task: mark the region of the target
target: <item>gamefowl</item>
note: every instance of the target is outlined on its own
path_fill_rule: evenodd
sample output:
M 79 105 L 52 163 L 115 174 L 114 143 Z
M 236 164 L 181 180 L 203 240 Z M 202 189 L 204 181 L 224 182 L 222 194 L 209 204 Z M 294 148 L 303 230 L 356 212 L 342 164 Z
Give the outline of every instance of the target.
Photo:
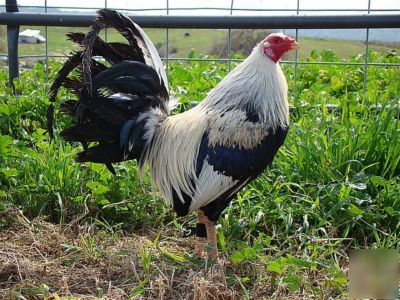
M 287 83 L 278 61 L 285 52 L 300 47 L 295 40 L 281 33 L 273 33 L 256 45 L 251 54 L 216 86 L 201 103 L 186 112 L 170 116 L 170 108 L 167 78 L 159 56 L 153 44 L 141 28 L 127 17 L 113 10 L 103 9 L 98 12 L 98 16 L 87 34 L 77 33 L 68 34 L 69 39 L 81 45 L 83 50 L 73 53 L 62 67 L 51 87 L 50 101 L 54 102 L 61 86 L 75 93 L 77 99 L 64 101 L 61 105 L 61 111 L 74 118 L 74 125 L 61 131 L 62 138 L 68 141 L 81 143 L 83 147 L 77 158 L 77 162 L 89 162 L 104 163 L 112 173 L 116 172 L 111 164 L 136 159 L 141 172 L 149 164 L 152 181 L 166 202 L 170 204 L 179 216 L 198 211 L 198 223 L 196 227 L 196 254 L 202 257 L 205 244 L 209 243 L 210 255 L 213 259 L 218 255 L 215 227 L 215 223 L 223 211 L 239 191 L 263 172 L 270 164 L 285 139 L 289 125 L 289 107 L 287 99 Z M 104 28 L 114 28 L 124 36 L 128 43 L 107 43 L 97 35 Z M 54 107 L 51 103 L 48 112 L 48 128 L 52 137 Z M 70 74 L 76 69 L 78 76 Z

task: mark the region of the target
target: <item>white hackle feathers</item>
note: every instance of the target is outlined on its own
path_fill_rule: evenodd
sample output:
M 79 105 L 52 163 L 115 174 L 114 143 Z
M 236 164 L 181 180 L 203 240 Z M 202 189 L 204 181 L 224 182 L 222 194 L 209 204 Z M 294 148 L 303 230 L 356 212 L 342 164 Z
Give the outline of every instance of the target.
M 163 197 L 172 203 L 172 188 L 174 188 L 183 203 L 182 191 L 189 195 L 194 195 L 194 188 L 191 179 L 196 177 L 195 171 L 196 159 L 202 136 L 206 129 L 206 117 L 204 112 L 199 112 L 196 108 L 186 112 L 166 118 L 158 127 L 154 133 L 150 144 L 146 147 L 143 160 L 149 163 L 151 170 L 152 181 L 159 189 Z M 153 114 L 152 110 L 149 114 Z
M 246 108 L 258 114 L 259 122 L 268 124 L 273 128 L 289 126 L 289 106 L 287 100 L 287 84 L 286 79 L 279 65 L 270 60 L 263 52 L 262 46 L 258 45 L 253 50 L 250 56 L 222 80 L 217 86 L 200 105 L 206 109 L 222 111 L 237 110 L 245 110 Z
M 255 123 L 247 121 L 245 112 L 238 110 L 233 110 L 217 115 L 215 117 L 209 120 L 207 128 L 208 132 L 209 145 L 214 147 L 220 145 L 237 146 L 244 149 L 251 149 L 257 146 L 268 133 L 268 125 L 264 123 Z

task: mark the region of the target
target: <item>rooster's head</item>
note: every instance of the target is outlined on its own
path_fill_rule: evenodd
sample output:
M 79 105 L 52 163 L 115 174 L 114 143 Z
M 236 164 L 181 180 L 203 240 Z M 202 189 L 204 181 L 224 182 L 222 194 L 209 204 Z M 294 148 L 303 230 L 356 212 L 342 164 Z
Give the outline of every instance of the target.
M 263 52 L 267 56 L 276 63 L 281 57 L 285 53 L 290 50 L 299 49 L 300 45 L 292 38 L 282 33 L 272 33 L 265 38 L 260 44 L 260 47 Z

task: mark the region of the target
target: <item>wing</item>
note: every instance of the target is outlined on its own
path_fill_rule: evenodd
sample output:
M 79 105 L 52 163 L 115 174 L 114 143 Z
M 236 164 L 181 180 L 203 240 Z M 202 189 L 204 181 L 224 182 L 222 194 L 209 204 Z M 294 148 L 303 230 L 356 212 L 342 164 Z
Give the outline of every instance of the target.
M 208 137 L 207 133 L 203 136 L 197 161 L 197 171 L 201 170 L 203 166 L 203 162 L 206 161 L 213 167 L 213 170 L 224 175 L 229 176 L 236 180 L 241 180 L 259 175 L 267 166 L 271 164 L 277 151 L 284 141 L 287 133 L 287 129 L 278 128 L 276 131 L 269 130 L 267 135 L 263 138 L 257 146 L 251 149 L 245 149 L 238 146 L 232 147 L 220 145 L 213 147 L 209 145 Z
M 236 194 L 240 190 L 248 183 L 261 174 L 272 162 L 278 150 L 283 143 L 287 133 L 287 129 L 279 128 L 274 131 L 269 130 L 267 135 L 263 138 L 257 146 L 251 149 L 247 149 L 238 146 L 230 147 L 221 145 L 210 147 L 207 133 L 203 136 L 197 161 L 197 172 L 200 179 L 205 170 L 209 173 L 206 179 L 206 183 L 199 180 L 197 187 L 199 191 L 199 195 L 204 195 L 201 198 L 192 200 L 192 208 L 196 201 L 200 201 L 195 206 L 204 207 L 205 215 L 212 220 L 217 220 L 222 211 L 228 206 L 230 201 Z M 204 192 L 199 190 L 202 185 Z M 205 199 L 204 194 L 206 194 L 208 199 Z

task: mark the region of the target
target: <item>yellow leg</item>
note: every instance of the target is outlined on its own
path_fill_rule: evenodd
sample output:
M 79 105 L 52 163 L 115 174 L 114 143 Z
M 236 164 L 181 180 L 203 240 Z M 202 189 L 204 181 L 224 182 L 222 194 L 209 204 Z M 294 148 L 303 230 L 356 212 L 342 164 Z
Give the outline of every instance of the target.
M 215 223 L 211 221 L 206 217 L 205 218 L 205 224 L 207 233 L 207 237 L 210 249 L 210 253 L 209 254 L 212 259 L 216 259 L 218 256 L 217 240 L 215 227 Z
M 202 257 L 203 255 L 204 248 L 204 244 L 206 241 L 206 239 L 205 238 L 196 236 L 195 252 L 196 256 Z M 203 224 L 205 224 L 206 220 L 206 218 L 202 210 L 198 210 L 198 223 Z

